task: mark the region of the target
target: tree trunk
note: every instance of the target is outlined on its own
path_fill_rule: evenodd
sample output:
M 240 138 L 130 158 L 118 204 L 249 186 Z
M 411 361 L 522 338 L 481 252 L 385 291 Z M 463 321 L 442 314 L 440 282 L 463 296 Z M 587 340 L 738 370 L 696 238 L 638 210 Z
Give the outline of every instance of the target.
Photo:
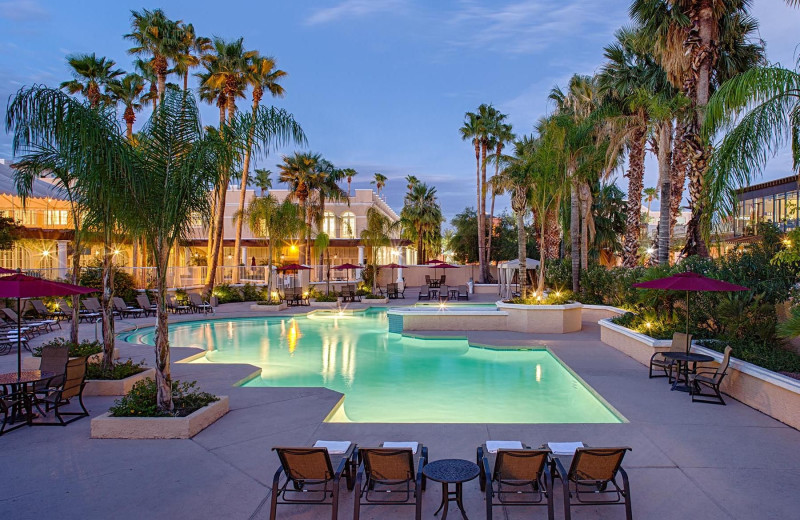
M 480 222 L 483 227 L 479 229 L 480 240 L 479 238 L 479 248 L 481 248 L 482 255 L 479 258 L 482 279 L 485 283 L 489 283 L 489 272 L 486 246 L 487 242 L 486 233 L 486 192 L 487 188 L 486 175 L 486 163 L 487 147 L 484 142 L 481 149 L 481 203 Z
M 188 70 L 185 75 L 184 73 L 183 80 L 183 91 L 186 92 L 188 91 L 188 74 L 189 76 Z
M 671 170 L 672 156 L 672 121 L 668 120 L 661 123 L 659 127 L 659 140 L 658 153 L 660 192 L 661 198 L 657 239 L 657 263 L 661 265 L 669 265 L 670 233 L 671 205 L 671 196 L 672 192 L 671 181 L 672 174 Z
M 687 168 L 686 145 L 686 124 L 679 120 L 676 125 L 672 157 L 670 186 L 671 184 L 670 207 L 670 236 L 674 236 L 674 228 L 680 215 Z
M 156 324 L 155 337 L 155 363 L 157 394 L 157 403 L 159 410 L 169 411 L 173 409 L 171 384 L 170 351 L 168 331 L 167 287 L 166 276 L 169 254 L 169 246 L 164 244 L 158 244 L 158 250 L 155 250 L 157 278 L 156 282 L 157 292 Z
M 159 54 L 156 54 L 153 59 L 153 69 L 157 76 L 158 88 L 158 98 L 159 102 L 163 98 L 165 91 L 166 78 L 168 65 L 167 59 L 163 56 Z
M 624 267 L 634 267 L 638 264 L 639 256 L 638 252 L 641 226 L 641 204 L 643 184 L 646 134 L 644 125 L 634 131 L 631 139 L 628 171 L 625 175 L 628 179 L 628 193 L 625 236 L 624 235 L 623 263 Z
M 524 222 L 524 207 L 518 211 L 515 211 L 517 220 L 518 246 L 518 252 L 519 268 L 518 277 L 520 289 L 520 294 L 523 299 L 527 297 L 527 268 L 526 264 L 527 254 L 527 249 L 526 236 Z
M 542 296 L 544 291 L 545 279 L 546 260 L 544 252 L 547 248 L 547 228 L 549 223 L 547 218 L 542 218 L 540 224 L 539 244 L 540 254 L 539 279 L 537 289 L 537 295 Z M 549 214 L 549 210 L 546 214 L 545 215 Z
M 580 208 L 578 196 L 578 191 L 577 180 L 573 178 L 571 187 L 570 214 L 570 230 L 571 252 L 572 274 L 572 289 L 574 293 L 578 294 L 580 286 Z M 569 177 L 573 177 L 572 173 Z
M 254 101 L 252 111 L 252 123 L 248 133 L 247 147 L 243 163 L 238 213 L 241 215 L 244 210 L 246 198 L 246 190 L 249 177 L 248 173 L 252 150 L 252 145 L 257 114 L 258 104 Z M 236 223 L 235 234 L 234 259 L 237 266 L 240 260 L 243 218 L 239 218 Z M 238 269 L 234 269 L 234 281 L 238 284 L 239 276 Z
M 482 266 L 483 264 L 482 257 L 481 236 L 482 238 L 483 221 L 481 207 L 481 193 L 482 189 L 481 182 L 481 160 L 480 158 L 481 146 L 478 140 L 475 144 L 476 170 L 477 204 L 476 210 L 477 226 L 478 239 L 477 241 L 479 269 L 478 283 L 484 283 L 483 272 Z
M 216 270 L 219 265 L 219 258 L 222 251 L 222 244 L 224 237 L 223 233 L 224 229 L 225 201 L 229 179 L 227 173 L 222 180 L 219 189 L 219 195 L 217 205 L 217 211 L 214 217 L 214 232 L 212 238 L 212 249 L 209 256 L 208 265 L 205 283 L 203 291 L 206 298 L 210 297 L 215 284 Z
M 72 266 L 71 282 L 75 285 L 79 285 L 80 279 L 80 270 L 81 242 L 79 236 L 79 230 L 77 225 L 74 230 L 75 236 L 73 243 Z M 79 342 L 79 323 L 80 295 L 72 295 L 72 314 L 70 326 L 70 342 L 76 344 Z
M 559 252 L 561 231 L 558 216 L 558 211 L 559 203 L 555 203 L 555 209 L 551 208 L 546 214 L 545 241 L 545 245 L 544 254 L 546 259 L 551 260 L 559 258 Z M 542 254 L 540 249 L 540 255 Z
M 581 231 L 580 236 L 581 251 L 581 270 L 588 270 L 589 227 L 588 229 L 589 218 L 592 218 L 591 213 L 591 189 L 587 182 L 581 182 L 579 188 L 580 216 L 580 227 Z
M 492 241 L 494 226 L 494 213 L 495 201 L 496 195 L 494 189 L 492 189 L 491 202 L 490 206 L 489 219 L 489 227 L 487 241 L 487 248 L 486 259 L 488 264 L 491 264 L 491 253 Z
M 110 370 L 113 364 L 115 342 L 113 310 L 113 254 L 111 248 L 111 232 L 110 225 L 106 225 L 104 231 L 104 250 L 102 266 L 102 279 L 103 277 L 101 304 L 102 329 L 104 353 L 103 366 L 104 370 Z

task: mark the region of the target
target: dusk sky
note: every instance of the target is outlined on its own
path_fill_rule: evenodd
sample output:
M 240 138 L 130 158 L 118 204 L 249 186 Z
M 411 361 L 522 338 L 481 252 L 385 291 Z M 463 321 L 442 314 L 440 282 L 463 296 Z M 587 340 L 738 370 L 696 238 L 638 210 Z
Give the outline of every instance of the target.
M 119 68 L 131 70 L 130 43 L 121 37 L 129 30 L 130 9 L 162 7 L 169 17 L 193 23 L 198 34 L 232 39 L 243 35 L 246 47 L 277 58 L 278 66 L 289 74 L 285 81 L 286 98 L 271 101 L 293 113 L 308 135 L 310 151 L 319 152 L 339 167 L 352 167 L 359 171 L 353 186 L 366 189 L 374 171 L 389 176 L 386 193 L 390 204 L 399 211 L 405 186 L 403 177 L 410 173 L 437 187 L 446 218 L 475 203 L 474 155 L 470 144 L 461 141 L 458 131 L 465 113 L 484 103 L 492 103 L 509 117 L 517 134 L 529 133 L 537 119 L 552 110 L 546 95 L 554 85 L 564 85 L 573 73 L 593 74 L 602 64 L 603 46 L 612 41 L 614 30 L 628 23 L 628 0 L 441 1 L 401 0 L 242 1 L 225 3 L 196 0 L 143 4 L 138 2 L 17 0 L 0 3 L 0 98 L 4 100 L 22 86 L 37 83 L 53 86 L 71 78 L 64 58 L 71 53 L 95 53 L 115 59 Z M 792 68 L 795 58 L 800 9 L 788 8 L 783 0 L 755 0 L 753 7 L 770 60 Z M 769 163 L 764 180 L 791 175 L 788 149 Z M 648 159 L 645 186 L 655 186 L 657 176 L 655 160 Z M 257 164 L 275 171 L 283 149 Z M 11 158 L 10 140 L 0 132 L 0 157 Z M 216 124 L 217 108 L 204 106 L 204 123 Z M 621 171 L 616 174 L 618 184 L 625 189 Z M 141 123 L 149 113 L 147 109 L 138 115 Z M 238 107 L 248 109 L 249 101 L 241 100 Z

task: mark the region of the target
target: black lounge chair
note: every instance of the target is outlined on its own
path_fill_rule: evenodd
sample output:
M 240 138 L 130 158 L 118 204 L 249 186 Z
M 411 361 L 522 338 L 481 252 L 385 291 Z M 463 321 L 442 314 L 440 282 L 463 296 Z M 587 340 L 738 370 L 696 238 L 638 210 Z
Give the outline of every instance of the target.
M 45 412 L 54 409 L 55 416 L 58 422 L 42 422 L 36 424 L 49 425 L 59 425 L 64 426 L 81 418 L 89 416 L 82 399 L 82 395 L 85 385 L 87 366 L 87 356 L 68 360 L 61 384 L 57 385 L 47 385 L 48 387 L 36 392 L 35 403 L 38 408 L 41 404 L 45 404 Z M 60 409 L 70 404 L 76 397 L 82 411 L 65 412 Z M 63 416 L 69 416 L 73 418 L 65 421 Z
M 657 352 L 651 356 L 649 368 L 649 378 L 668 377 L 670 382 L 672 381 L 672 372 L 675 365 L 675 361 L 671 359 L 665 358 L 661 352 Z M 686 352 L 687 345 L 691 345 L 692 335 L 677 332 L 673 334 L 672 343 L 668 352 Z M 654 369 L 663 371 L 665 375 L 654 375 Z
M 477 457 L 480 470 L 480 481 L 481 491 L 485 490 L 486 512 L 486 520 L 492 520 L 494 506 L 546 506 L 549 520 L 554 520 L 553 487 L 553 477 L 549 469 L 549 457 L 552 453 L 548 448 L 534 449 L 527 447 L 520 449 L 498 449 L 495 456 L 491 455 L 485 445 L 478 448 Z
M 30 302 L 35 312 L 40 319 L 53 319 L 58 320 L 67 318 L 67 315 L 62 310 L 56 311 L 50 311 L 44 304 L 41 300 L 31 300 Z
M 58 320 L 41 320 L 35 321 L 23 319 L 12 309 L 6 307 L 1 310 L 7 318 L 7 322 L 14 328 L 19 323 L 33 331 L 43 333 L 49 332 L 54 330 L 53 326 L 57 324 L 61 329 L 61 326 Z
M 194 310 L 198 312 L 209 313 L 215 313 L 213 308 L 208 301 L 203 300 L 200 294 L 196 293 L 189 293 L 188 296 L 189 300 L 189 304 Z
M 564 512 L 566 520 L 571 520 L 571 507 L 582 506 L 624 505 L 626 512 L 626 520 L 632 520 L 632 514 L 629 481 L 626 471 L 620 466 L 626 452 L 632 449 L 628 447 L 608 448 L 593 448 L 585 447 L 576 449 L 570 468 L 567 472 L 557 456 L 553 459 L 563 486 Z M 622 487 L 618 484 L 617 479 L 618 475 L 622 478 Z
M 729 366 L 732 349 L 729 345 L 725 347 L 723 359 L 718 368 L 714 371 L 700 371 L 695 374 L 689 374 L 689 381 L 691 385 L 691 390 L 692 402 L 699 402 L 726 405 L 720 391 L 720 386 L 727 373 Z M 702 387 L 710 389 L 713 393 L 703 393 Z
M 277 452 L 281 465 L 274 475 L 273 481 L 270 514 L 270 520 L 275 520 L 278 504 L 330 505 L 332 509 L 331 520 L 336 520 L 338 516 L 339 489 L 341 477 L 345 476 L 348 490 L 352 490 L 354 485 L 353 472 L 353 452 L 356 446 L 352 444 L 344 454 L 333 456 L 339 459 L 336 471 L 327 447 L 274 447 L 273 450 Z M 285 474 L 285 481 L 281 483 L 281 476 Z
M 360 519 L 360 509 L 362 505 L 413 505 L 416 509 L 415 519 L 422 520 L 422 494 L 425 488 L 425 478 L 422 472 L 428 458 L 427 448 L 418 443 L 416 455 L 412 447 L 358 448 L 356 459 L 362 464 L 362 469 L 358 471 L 354 504 L 354 520 Z M 417 461 L 415 472 L 415 456 Z
M 176 296 L 172 294 L 168 295 L 166 300 L 167 304 L 167 308 L 171 311 L 176 314 L 182 313 L 187 314 L 192 312 L 192 307 L 178 303 Z
M 135 318 L 142 317 L 144 314 L 144 310 L 140 308 L 128 306 L 121 297 L 112 297 L 112 303 L 115 311 L 119 313 L 122 318 L 125 318 L 131 316 Z

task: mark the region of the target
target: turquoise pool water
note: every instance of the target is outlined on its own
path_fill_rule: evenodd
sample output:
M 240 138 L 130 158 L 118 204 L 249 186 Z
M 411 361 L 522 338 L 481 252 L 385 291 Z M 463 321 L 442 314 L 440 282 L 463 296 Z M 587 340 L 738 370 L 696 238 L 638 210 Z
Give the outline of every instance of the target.
M 283 317 L 213 320 L 171 325 L 170 340 L 176 346 L 196 346 L 207 350 L 205 357 L 195 362 L 228 363 L 249 363 L 262 368 L 262 375 L 245 385 L 264 387 L 306 387 L 323 386 L 345 394 L 344 403 L 328 419 L 333 422 L 444 423 L 616 423 L 622 421 L 599 397 L 546 349 L 502 351 L 469 346 L 465 339 L 419 339 L 388 333 L 385 309 L 352 314 L 320 313 L 304 317 Z M 125 337 L 127 341 L 153 344 L 153 329 L 144 329 Z

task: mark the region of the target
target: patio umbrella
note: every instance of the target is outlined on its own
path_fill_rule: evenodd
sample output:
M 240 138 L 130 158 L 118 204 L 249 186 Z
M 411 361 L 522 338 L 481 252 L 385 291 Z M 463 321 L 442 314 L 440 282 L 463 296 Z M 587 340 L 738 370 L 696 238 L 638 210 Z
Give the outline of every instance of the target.
M 682 291 L 686 291 L 686 305 L 687 309 L 686 328 L 686 333 L 688 336 L 689 326 L 689 292 L 716 292 L 739 291 L 747 291 L 751 289 L 735 284 L 715 279 L 709 278 L 697 273 L 687 271 L 663 278 L 633 284 L 632 286 L 637 288 L 650 289 Z M 687 341 L 686 351 L 687 355 L 689 351 L 689 346 Z
M 311 267 L 300 264 L 290 264 L 277 268 L 278 271 L 284 271 L 282 272 L 290 271 L 311 270 Z M 297 281 L 295 278 L 295 287 Z M 294 274 L 297 275 L 297 273 Z
M 387 264 L 379 266 L 379 268 L 383 268 L 390 269 L 392 270 L 392 274 L 391 278 L 390 283 L 394 281 L 394 270 L 398 268 L 403 268 L 404 266 L 394 263 L 389 263 L 391 264 Z
M 64 296 L 97 292 L 97 289 L 90 288 L 33 277 L 20 273 L 16 273 L 9 276 L 0 277 L 0 298 L 16 298 L 18 304 L 17 354 L 18 378 L 21 374 L 21 317 L 22 311 L 20 303 L 21 298 L 34 298 L 50 296 Z
M 345 263 L 337 266 L 334 266 L 333 269 L 340 270 L 347 270 L 346 277 L 346 286 L 349 282 L 349 270 L 354 269 L 352 270 L 363 268 L 359 265 L 357 265 L 349 263 Z

